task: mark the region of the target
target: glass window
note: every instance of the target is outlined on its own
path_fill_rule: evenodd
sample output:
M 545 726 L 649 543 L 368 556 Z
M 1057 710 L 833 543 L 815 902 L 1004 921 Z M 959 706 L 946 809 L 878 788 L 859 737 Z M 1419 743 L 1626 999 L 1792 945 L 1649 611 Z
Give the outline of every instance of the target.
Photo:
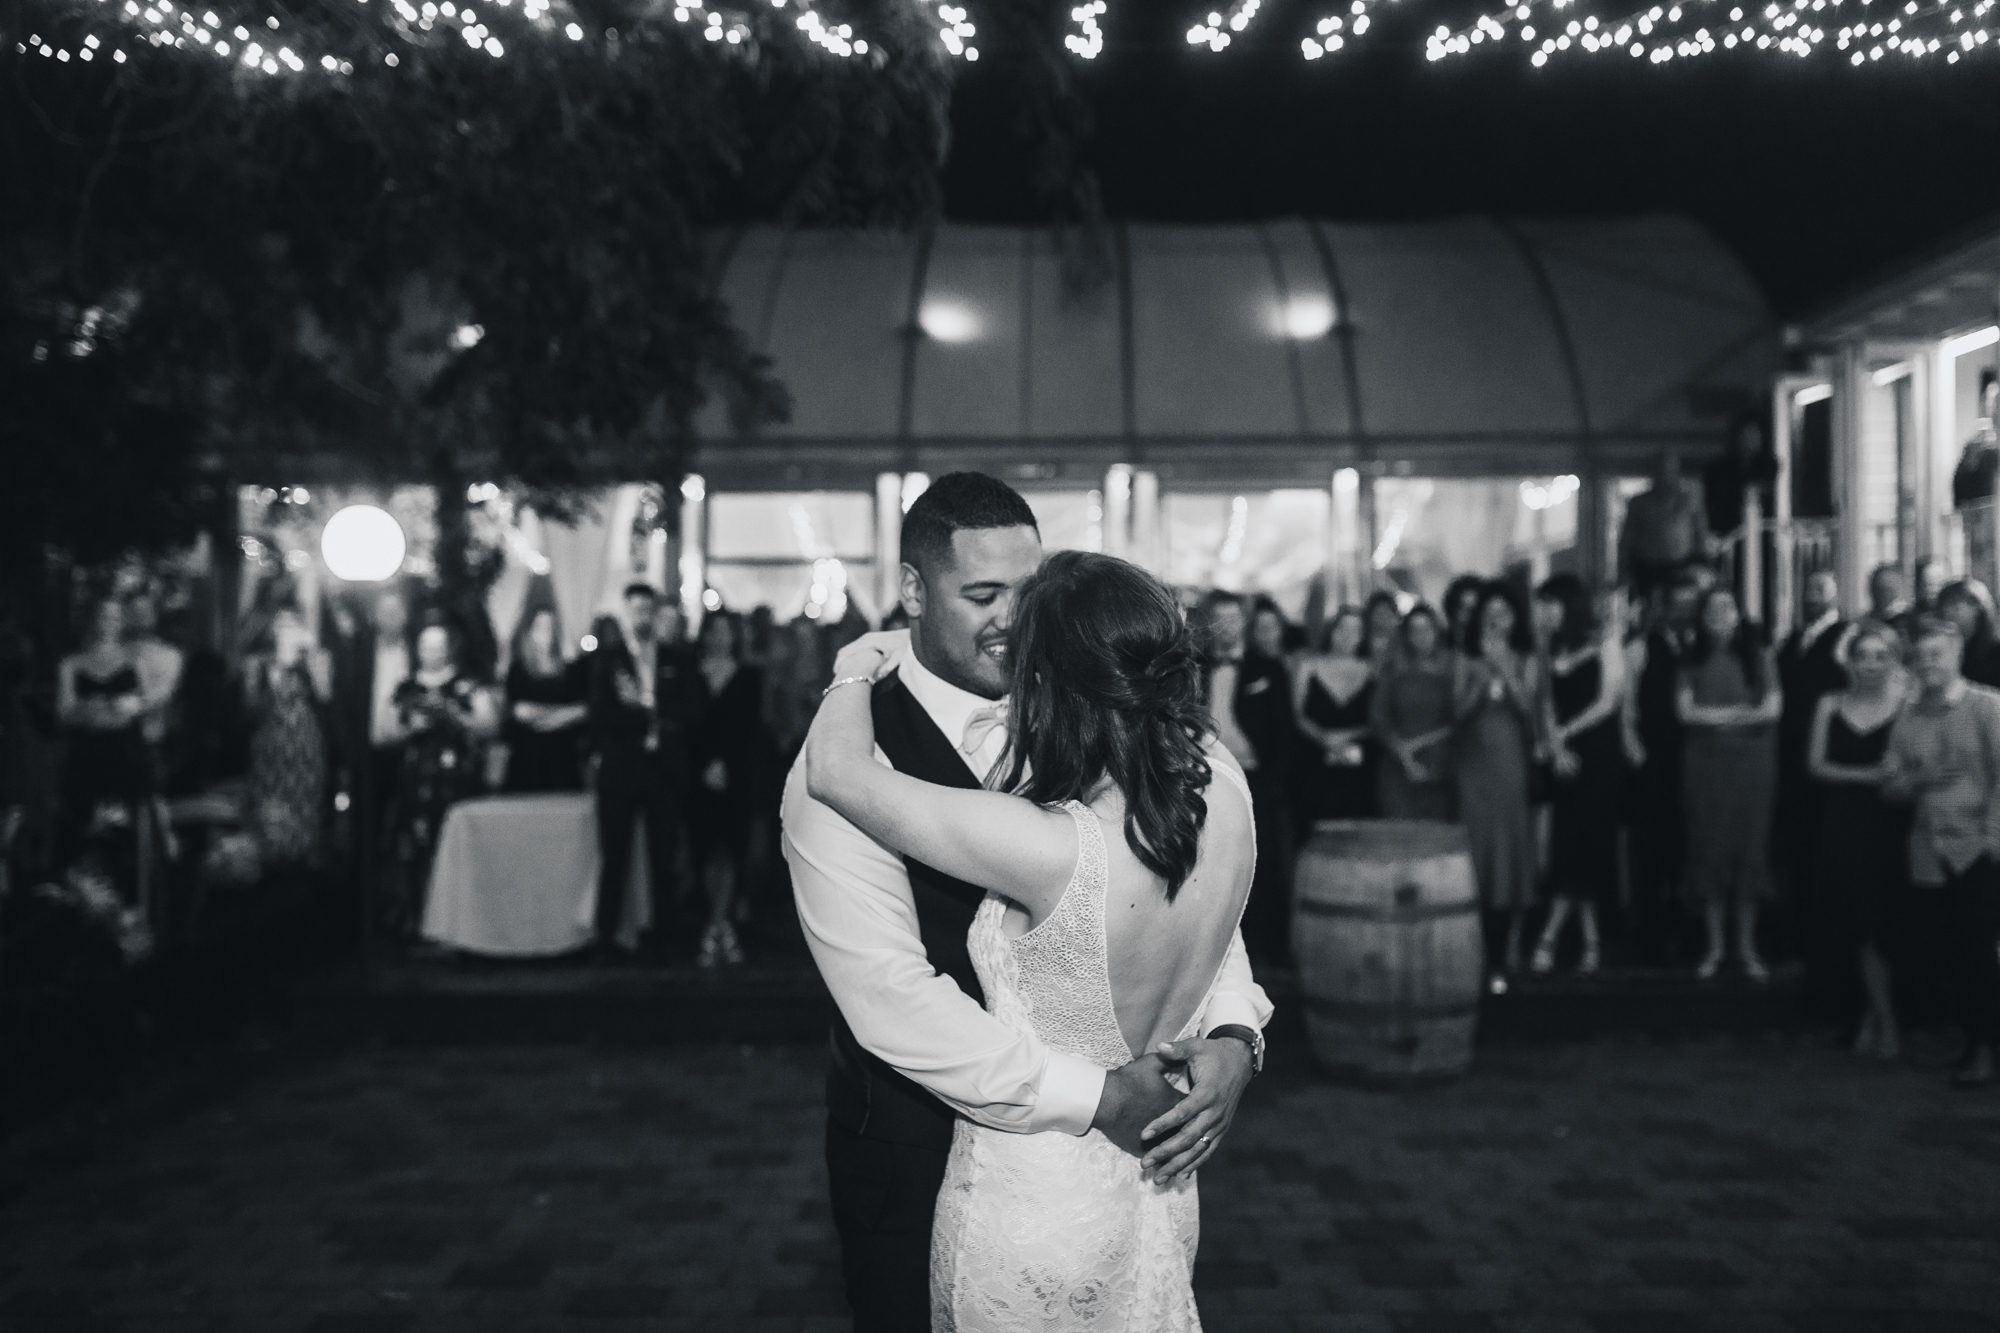
M 1034 491 L 1025 493 L 1024 497 L 1035 514 L 1044 550 L 1072 549 L 1094 551 L 1103 551 L 1103 508 L 1101 491 Z
M 1401 587 L 1435 603 L 1453 577 L 1468 573 L 1491 577 L 1516 570 L 1535 580 L 1568 563 L 1578 539 L 1577 477 L 1382 478 L 1375 480 L 1376 546 L 1371 564 Z
M 1302 616 L 1310 582 L 1323 571 L 1326 558 L 1325 539 L 1330 499 L 1328 491 L 1317 489 L 1282 489 L 1247 493 L 1171 493 L 1164 497 L 1165 523 L 1168 536 L 1168 581 L 1182 586 L 1268 593 L 1293 618 Z
M 707 582 L 729 609 L 743 611 L 767 605 L 781 621 L 802 615 L 838 620 L 851 598 L 865 615 L 878 614 L 870 596 L 874 577 L 874 497 L 866 492 L 714 493 L 707 502 Z
M 770 560 L 800 561 L 826 557 L 866 560 L 872 558 L 874 546 L 874 497 L 867 492 L 717 493 L 708 500 L 708 556 L 711 561 Z

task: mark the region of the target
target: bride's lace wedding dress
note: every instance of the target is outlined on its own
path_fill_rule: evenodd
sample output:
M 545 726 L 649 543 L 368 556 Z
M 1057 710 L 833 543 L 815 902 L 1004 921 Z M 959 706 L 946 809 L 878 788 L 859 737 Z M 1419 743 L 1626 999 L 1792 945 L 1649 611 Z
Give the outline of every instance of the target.
M 932 1329 L 968 1333 L 1087 1329 L 1097 1333 L 1174 1333 L 1201 1328 L 1191 1286 L 1199 1229 L 1197 1188 L 1191 1177 L 1163 1187 L 1142 1179 L 1139 1161 L 1094 1129 L 1080 1138 L 1066 1133 L 1010 1134 L 960 1119 L 936 1210 L 932 1247 Z M 967 943 L 991 1013 L 1009 1027 L 1034 1032 L 1052 1047 L 1114 1070 L 1133 1059 L 1113 1008 L 1106 935 L 1107 858 L 1103 831 L 1095 814 L 1078 802 L 1064 803 L 1078 829 L 1079 862 L 1062 899 L 1040 926 L 1014 939 L 1002 933 L 1007 899 L 988 894 L 970 930 Z M 1206 998 L 1176 1039 L 1194 1036 Z M 1218 763 L 1217 771 L 1249 796 L 1240 775 Z

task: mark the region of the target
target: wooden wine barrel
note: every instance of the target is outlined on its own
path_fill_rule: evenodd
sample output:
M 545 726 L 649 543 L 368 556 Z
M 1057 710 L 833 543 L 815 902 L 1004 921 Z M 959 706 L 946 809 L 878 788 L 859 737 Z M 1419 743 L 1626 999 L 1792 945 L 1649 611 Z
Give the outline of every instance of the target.
M 1463 830 L 1459 825 L 1415 820 L 1321 821 L 1302 855 L 1296 878 L 1292 941 L 1299 963 L 1309 1039 L 1316 1058 L 1336 1074 L 1372 1081 L 1448 1078 L 1465 1070 L 1471 1060 L 1481 988 L 1483 949 L 1475 878 Z

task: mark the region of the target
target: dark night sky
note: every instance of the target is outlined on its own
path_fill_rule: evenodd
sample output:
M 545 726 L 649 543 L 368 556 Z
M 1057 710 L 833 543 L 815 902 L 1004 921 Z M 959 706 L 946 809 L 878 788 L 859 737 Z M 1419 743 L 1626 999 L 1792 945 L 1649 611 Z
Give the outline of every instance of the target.
M 1307 64 L 1296 40 L 1336 4 L 1268 0 L 1250 36 L 1219 55 L 1190 49 L 1180 37 L 1206 0 L 1112 0 L 1105 53 L 1079 73 L 1096 121 L 1088 149 L 1113 217 L 1220 222 L 1302 213 L 1357 220 L 1431 217 L 1466 212 L 1565 215 L 1661 210 L 1687 213 L 1706 223 L 1747 261 L 1781 314 L 1794 315 L 1881 267 L 2000 212 L 2000 56 L 1949 66 L 1852 68 L 1824 58 L 1804 62 L 1763 52 L 1658 67 L 1610 53 L 1533 70 L 1518 47 L 1430 65 L 1415 35 L 1449 19 L 1417 0 L 1342 55 Z M 955 139 L 945 184 L 947 213 L 962 220 L 1029 220 L 1036 214 L 1004 84 L 992 66 L 970 70 L 955 108 Z

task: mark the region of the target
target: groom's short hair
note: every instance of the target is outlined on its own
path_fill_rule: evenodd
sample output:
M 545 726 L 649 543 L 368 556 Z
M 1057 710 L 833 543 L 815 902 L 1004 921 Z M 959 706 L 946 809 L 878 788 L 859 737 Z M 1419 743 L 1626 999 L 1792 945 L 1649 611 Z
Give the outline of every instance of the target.
M 902 559 L 925 573 L 951 558 L 952 538 L 960 530 L 1026 526 L 1040 533 L 1033 511 L 1020 494 L 1002 481 L 980 472 L 955 472 L 939 477 L 916 499 L 904 516 L 901 532 Z

